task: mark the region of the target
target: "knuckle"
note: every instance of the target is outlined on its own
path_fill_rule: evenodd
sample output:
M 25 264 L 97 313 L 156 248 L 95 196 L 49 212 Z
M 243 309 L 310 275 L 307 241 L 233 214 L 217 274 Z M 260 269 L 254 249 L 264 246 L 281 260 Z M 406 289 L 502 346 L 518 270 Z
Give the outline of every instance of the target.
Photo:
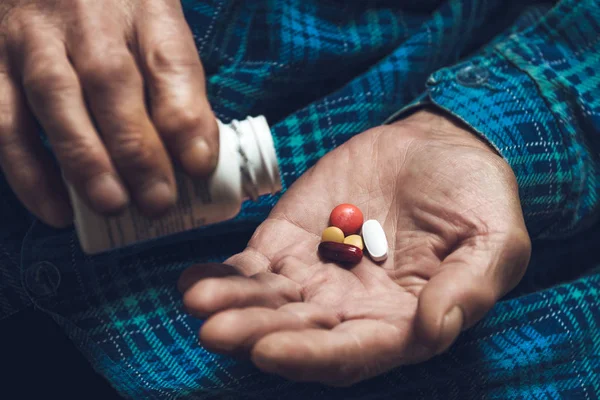
M 195 53 L 185 50 L 180 39 L 166 39 L 157 41 L 150 45 L 147 52 L 145 52 L 145 62 L 147 67 L 151 73 L 175 73 L 189 70 L 199 64 Z
M 69 139 L 70 140 L 58 141 L 52 144 L 54 150 L 67 178 L 75 182 L 83 180 L 91 176 L 96 175 L 105 170 L 104 165 L 104 157 L 94 145 L 83 140 L 79 140 Z
M 87 55 L 78 65 L 77 70 L 82 81 L 87 87 L 98 88 L 119 84 L 125 81 L 130 82 L 134 81 L 136 77 L 135 70 L 131 57 L 126 52 L 113 52 L 108 54 L 99 49 Z
M 112 158 L 119 164 L 126 167 L 149 168 L 155 165 L 156 153 L 152 147 L 147 142 L 142 134 L 132 132 L 118 135 L 113 146 L 112 145 L 111 154 Z
M 190 132 L 201 128 L 205 119 L 203 113 L 194 107 L 176 107 L 175 105 L 171 104 L 160 114 L 155 122 L 157 128 L 161 133 L 164 138 L 169 139 L 176 135 L 186 132 Z
M 30 66 L 25 69 L 23 75 L 23 85 L 28 92 L 33 95 L 34 100 L 38 97 L 42 97 L 49 92 L 56 92 L 73 90 L 77 85 L 76 81 L 66 66 L 49 57 L 41 55 L 32 55 Z

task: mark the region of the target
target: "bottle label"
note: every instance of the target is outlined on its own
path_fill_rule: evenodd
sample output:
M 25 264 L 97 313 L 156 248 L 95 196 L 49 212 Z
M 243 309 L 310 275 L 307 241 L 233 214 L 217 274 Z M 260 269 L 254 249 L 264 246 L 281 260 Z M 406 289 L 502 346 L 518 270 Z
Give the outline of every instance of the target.
M 178 190 L 178 201 L 166 214 L 157 219 L 146 218 L 134 207 L 129 207 L 118 216 L 108 217 L 102 216 L 92 211 L 82 202 L 78 200 L 75 208 L 76 214 L 76 225 L 81 243 L 86 253 L 95 253 L 106 250 L 125 246 L 131 244 L 192 229 L 222 220 L 230 217 L 232 204 L 234 208 L 237 202 L 227 190 L 220 198 L 214 198 L 212 191 L 218 193 L 212 180 L 197 180 L 188 178 L 184 173 L 176 170 L 175 174 Z
M 106 226 L 110 247 L 119 247 L 131 242 L 145 241 L 152 238 L 171 234 L 203 225 L 207 223 L 206 215 L 199 215 L 197 211 L 198 206 L 205 206 L 213 203 L 207 181 L 203 180 L 191 180 L 186 178 L 183 173 L 176 172 L 177 185 L 179 189 L 178 194 L 178 202 L 169 212 L 159 219 L 150 219 L 143 216 L 133 207 L 128 208 L 123 214 L 117 217 L 104 217 L 104 222 Z
M 89 255 L 168 235 L 227 220 L 237 215 L 245 196 L 255 199 L 260 195 L 276 192 L 281 189 L 281 179 L 270 130 L 264 117 L 248 118 L 246 120 L 225 125 L 218 121 L 219 129 L 219 162 L 211 177 L 205 180 L 191 178 L 176 169 L 175 174 L 178 191 L 178 202 L 166 214 L 156 219 L 144 217 L 134 205 L 126 209 L 119 216 L 105 217 L 94 212 L 82 201 L 67 182 L 75 214 L 75 224 L 82 248 Z

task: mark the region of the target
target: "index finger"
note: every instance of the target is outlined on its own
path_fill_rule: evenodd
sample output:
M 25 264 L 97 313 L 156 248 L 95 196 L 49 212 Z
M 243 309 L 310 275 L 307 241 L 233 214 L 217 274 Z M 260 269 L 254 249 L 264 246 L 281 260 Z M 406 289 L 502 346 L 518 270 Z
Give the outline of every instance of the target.
M 185 20 L 179 1 L 158 1 L 143 9 L 144 17 L 138 18 L 137 35 L 139 50 L 138 56 L 149 91 L 152 120 L 173 159 L 191 176 L 200 177 L 206 176 L 212 172 L 216 166 L 218 154 L 218 126 L 206 95 L 204 71 L 190 30 Z

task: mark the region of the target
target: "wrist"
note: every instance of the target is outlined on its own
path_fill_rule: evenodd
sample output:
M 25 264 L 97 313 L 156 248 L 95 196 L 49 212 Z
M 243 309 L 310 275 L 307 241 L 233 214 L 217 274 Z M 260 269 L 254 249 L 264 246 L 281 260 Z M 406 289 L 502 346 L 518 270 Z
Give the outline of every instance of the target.
M 416 130 L 437 140 L 450 141 L 458 145 L 463 145 L 482 149 L 490 152 L 497 156 L 501 157 L 495 148 L 475 131 L 465 123 L 454 116 L 436 107 L 426 105 L 417 109 L 412 113 L 403 119 L 391 124 L 401 126 L 412 130 Z

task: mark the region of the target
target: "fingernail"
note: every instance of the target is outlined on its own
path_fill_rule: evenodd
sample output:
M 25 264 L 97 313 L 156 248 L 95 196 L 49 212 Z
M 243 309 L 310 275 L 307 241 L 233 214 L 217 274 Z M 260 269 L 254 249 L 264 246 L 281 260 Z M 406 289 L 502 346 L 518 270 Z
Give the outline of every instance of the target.
M 185 171 L 189 174 L 195 176 L 204 176 L 212 172 L 217 162 L 217 155 L 212 152 L 208 143 L 204 138 L 196 138 L 191 142 L 181 154 L 180 161 Z
M 176 199 L 176 194 L 172 187 L 166 182 L 162 180 L 158 180 L 150 185 L 146 189 L 142 189 L 139 200 L 145 212 L 152 216 L 157 216 L 165 211 L 175 203 Z
M 444 317 L 442 324 L 440 338 L 440 344 L 438 348 L 437 354 L 439 354 L 447 349 L 454 341 L 457 337 L 461 331 L 464 323 L 464 316 L 462 311 L 459 306 L 454 306 Z
M 87 195 L 95 210 L 102 213 L 109 213 L 118 211 L 126 206 L 129 200 L 126 190 L 115 176 L 109 173 L 107 173 L 96 177 L 87 184 Z

